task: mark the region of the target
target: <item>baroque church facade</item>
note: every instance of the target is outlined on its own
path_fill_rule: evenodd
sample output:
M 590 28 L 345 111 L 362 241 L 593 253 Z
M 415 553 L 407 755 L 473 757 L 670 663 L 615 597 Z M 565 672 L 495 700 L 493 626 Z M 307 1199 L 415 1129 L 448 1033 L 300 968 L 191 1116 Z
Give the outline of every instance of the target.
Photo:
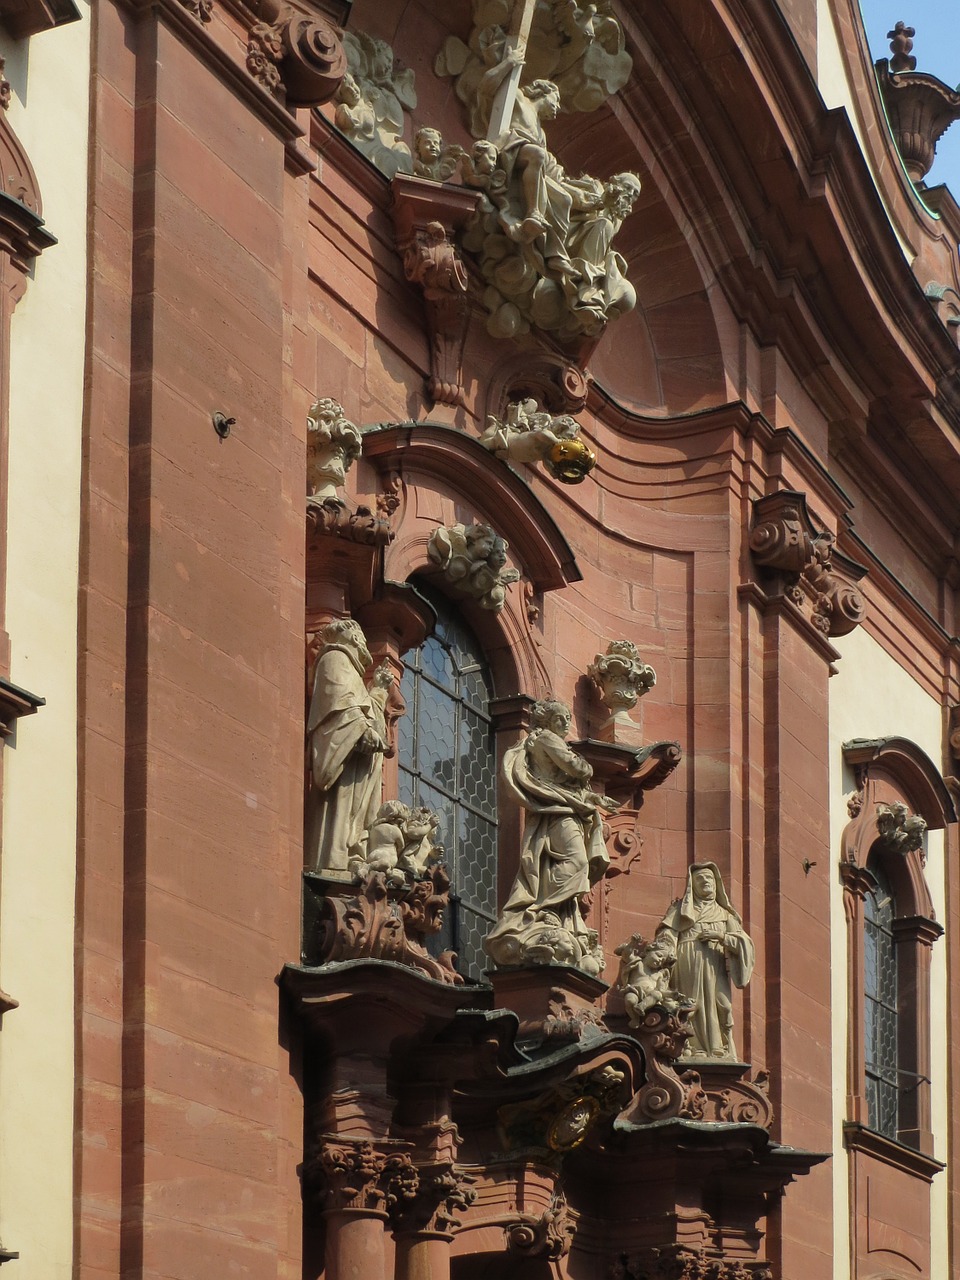
M 960 113 L 958 93 L 919 69 L 911 29 L 892 14 L 889 57 L 872 61 L 857 0 L 448 0 L 21 0 L 0 0 L 0 706 L 3 737 L 0 872 L 0 1262 L 13 1280 L 196 1280 L 207 1275 L 281 1280 L 947 1280 L 958 1270 L 960 900 L 959 783 L 960 208 L 949 190 L 926 183 L 938 138 Z

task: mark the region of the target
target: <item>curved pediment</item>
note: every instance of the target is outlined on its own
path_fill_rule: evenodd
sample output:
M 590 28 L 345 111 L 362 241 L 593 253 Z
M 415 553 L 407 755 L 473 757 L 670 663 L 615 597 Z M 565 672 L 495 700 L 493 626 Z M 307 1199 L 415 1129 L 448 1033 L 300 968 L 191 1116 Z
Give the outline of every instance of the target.
M 413 475 L 440 482 L 491 524 L 506 538 L 537 591 L 553 590 L 583 579 L 571 547 L 550 513 L 518 474 L 463 431 L 430 421 L 378 425 L 363 429 L 363 457 L 382 473 L 393 471 L 404 477 Z

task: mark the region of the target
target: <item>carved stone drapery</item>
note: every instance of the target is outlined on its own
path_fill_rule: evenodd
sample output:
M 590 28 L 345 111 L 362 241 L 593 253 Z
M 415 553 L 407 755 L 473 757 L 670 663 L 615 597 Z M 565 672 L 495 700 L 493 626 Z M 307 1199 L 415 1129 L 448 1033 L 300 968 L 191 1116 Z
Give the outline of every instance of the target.
M 846 635 L 862 622 L 865 612 L 863 596 L 856 585 L 867 570 L 837 551 L 833 534 L 815 528 L 807 508 L 805 494 L 796 491 L 783 490 L 759 499 L 754 504 L 754 523 L 749 535 L 749 545 L 754 561 L 777 591 L 787 595 L 821 634 L 833 637 Z
M 431 368 L 426 387 L 431 401 L 455 405 L 462 404 L 461 362 L 468 318 L 468 276 L 454 239 L 475 211 L 479 195 L 464 188 L 440 184 L 425 178 L 401 174 L 394 179 L 392 209 L 398 249 L 401 254 L 406 279 L 422 288 L 426 311 Z
M 412 172 L 412 159 L 409 146 L 403 140 L 405 116 L 417 106 L 414 71 L 395 67 L 393 50 L 386 42 L 357 31 L 349 31 L 343 39 L 348 68 L 336 93 L 335 125 L 374 165 L 391 178 L 401 171 Z

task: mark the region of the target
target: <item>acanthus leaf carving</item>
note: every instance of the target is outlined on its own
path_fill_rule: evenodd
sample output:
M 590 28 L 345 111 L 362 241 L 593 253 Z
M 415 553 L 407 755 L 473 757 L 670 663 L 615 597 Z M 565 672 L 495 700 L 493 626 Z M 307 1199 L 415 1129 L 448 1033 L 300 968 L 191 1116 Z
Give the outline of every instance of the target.
M 567 1256 L 575 1233 L 575 1225 L 570 1216 L 566 1200 L 562 1193 L 555 1191 L 550 1202 L 539 1217 L 523 1214 L 505 1224 L 504 1228 L 508 1253 L 524 1257 L 540 1258 L 555 1261 Z

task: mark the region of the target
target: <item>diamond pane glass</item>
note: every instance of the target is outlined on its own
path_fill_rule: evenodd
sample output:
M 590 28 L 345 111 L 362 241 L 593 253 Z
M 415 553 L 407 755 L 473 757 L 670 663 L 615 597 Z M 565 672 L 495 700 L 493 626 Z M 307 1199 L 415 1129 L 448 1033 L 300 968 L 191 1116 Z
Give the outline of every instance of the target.
M 876 887 L 867 896 L 864 906 L 864 989 L 865 1091 L 870 1126 L 890 1138 L 897 1138 L 899 1101 L 898 1040 L 899 1036 L 897 955 L 893 933 L 894 903 L 889 883 L 878 860 L 871 858 L 867 865 L 876 880 Z
M 470 977 L 480 977 L 487 964 L 481 943 L 495 921 L 497 828 L 496 767 L 489 713 L 492 689 L 478 642 L 447 601 L 433 597 L 439 618 L 433 636 L 406 658 L 401 690 L 407 706 L 398 737 L 401 800 L 435 809 L 442 820 L 441 838 L 451 879 L 451 905 L 442 931 L 431 939 L 430 950 L 435 954 L 450 947 L 458 953 L 460 971 Z

